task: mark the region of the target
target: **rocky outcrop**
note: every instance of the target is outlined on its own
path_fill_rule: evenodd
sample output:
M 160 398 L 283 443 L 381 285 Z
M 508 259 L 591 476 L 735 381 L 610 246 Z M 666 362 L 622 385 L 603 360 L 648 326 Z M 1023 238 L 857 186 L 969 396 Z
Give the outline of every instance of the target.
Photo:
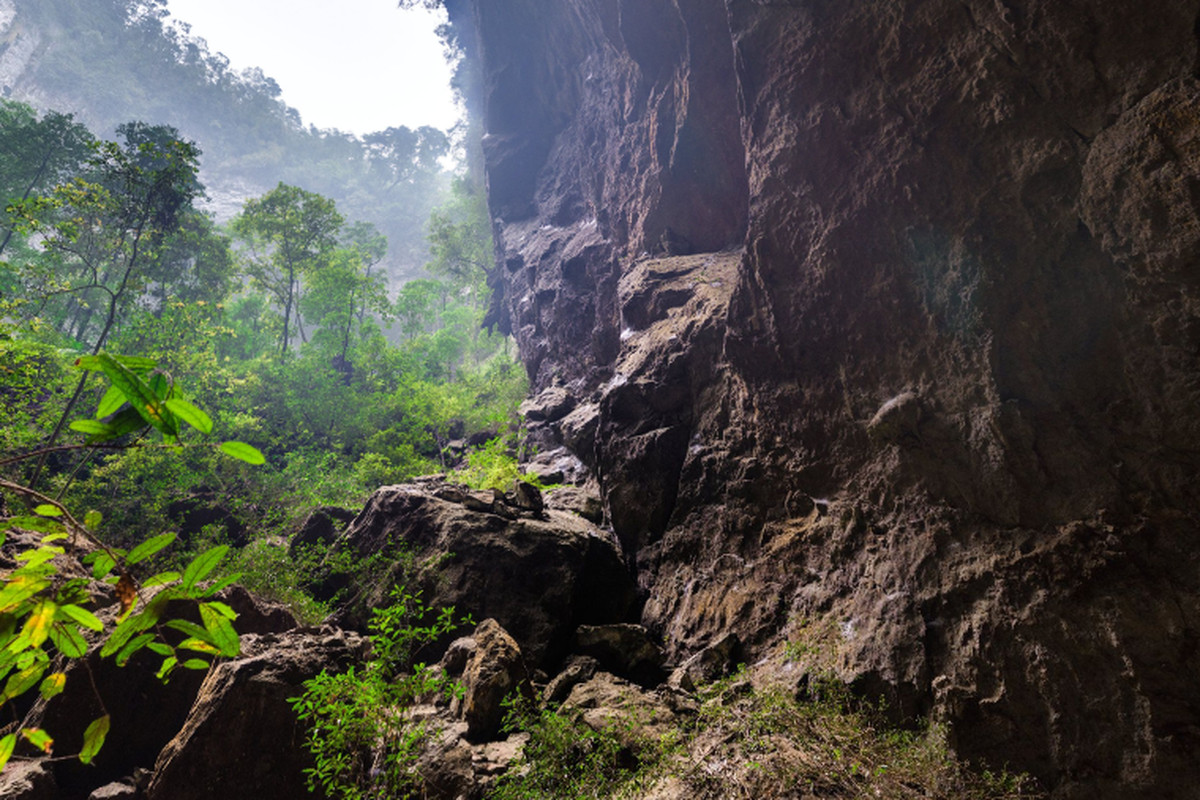
M 433 480 L 422 483 L 383 487 L 374 494 L 362 512 L 333 546 L 334 552 L 346 552 L 367 563 L 375 553 L 377 567 L 342 576 L 351 598 L 339 619 L 347 625 L 365 630 L 371 609 L 387 605 L 389 591 L 399 583 L 423 591 L 423 602 L 430 608 L 454 607 L 456 617 L 468 616 L 476 620 L 494 619 L 514 638 L 530 667 L 553 666 L 567 651 L 577 625 L 621 621 L 636 613 L 636 588 L 612 538 L 578 515 L 553 509 L 539 511 L 523 508 L 515 497 L 477 492 Z
M 660 635 L 676 661 L 733 632 L 749 657 L 814 633 L 841 675 L 906 714 L 945 718 L 962 754 L 1032 772 L 1063 797 L 1169 797 L 1200 780 L 1200 690 L 1196 686 L 1200 575 L 1191 547 L 1200 511 L 1194 477 L 1200 464 L 1200 237 L 1197 0 L 1095 3 L 1054 0 L 857 0 L 837 3 L 748 0 L 517 0 L 474 4 L 484 76 L 485 153 L 497 245 L 493 321 L 516 336 L 538 400 L 530 407 L 543 447 L 565 445 L 592 470 L 611 524 L 647 598 L 641 621 Z

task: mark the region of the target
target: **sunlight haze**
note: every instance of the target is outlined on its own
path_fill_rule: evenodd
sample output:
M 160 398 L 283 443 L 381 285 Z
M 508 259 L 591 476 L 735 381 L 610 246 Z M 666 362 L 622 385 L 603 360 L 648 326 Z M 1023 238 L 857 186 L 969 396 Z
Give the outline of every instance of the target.
M 421 9 L 399 10 L 394 0 L 341 0 L 337 4 L 324 0 L 167 0 L 172 18 L 190 24 L 192 35 L 205 38 L 211 51 L 225 54 L 236 71 L 258 66 L 282 88 L 282 99 L 301 113 L 304 123 L 361 134 L 401 125 L 412 127 L 428 125 L 447 130 L 459 119 L 449 86 L 450 69 L 443 56 L 443 48 L 434 31 L 442 20 L 439 14 Z

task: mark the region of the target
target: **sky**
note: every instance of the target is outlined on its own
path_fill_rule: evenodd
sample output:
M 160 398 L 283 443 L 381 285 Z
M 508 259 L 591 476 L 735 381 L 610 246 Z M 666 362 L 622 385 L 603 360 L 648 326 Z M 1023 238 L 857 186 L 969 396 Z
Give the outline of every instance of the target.
M 393 0 L 167 0 L 171 18 L 191 24 L 191 34 L 206 39 L 210 51 L 224 53 L 235 71 L 258 66 L 282 87 L 282 100 L 299 111 L 305 124 L 363 134 L 399 125 L 450 128 L 459 118 L 449 86 L 450 72 L 434 30 L 441 20 L 439 15 L 422 9 L 400 10 Z

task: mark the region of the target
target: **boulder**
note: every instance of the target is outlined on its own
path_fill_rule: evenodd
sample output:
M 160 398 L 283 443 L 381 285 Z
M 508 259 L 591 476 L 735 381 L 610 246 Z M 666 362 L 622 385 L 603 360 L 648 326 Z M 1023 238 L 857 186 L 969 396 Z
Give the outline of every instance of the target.
M 677 687 L 692 693 L 698 687 L 726 676 L 735 668 L 741 647 L 738 637 L 734 634 L 730 633 L 690 657 L 672 672 L 668 682 L 672 686 Z
M 527 670 L 518 645 L 495 620 L 489 619 L 479 625 L 472 636 L 476 644 L 467 661 L 461 678 L 465 691 L 459 707 L 462 717 L 467 723 L 467 737 L 474 742 L 494 739 L 501 728 L 505 711 L 503 701 L 519 692 L 528 695 L 530 690 Z
M 365 508 L 334 546 L 360 559 L 382 552 L 392 563 L 382 576 L 342 575 L 351 590 L 351 599 L 336 617 L 341 625 L 364 630 L 372 609 L 386 603 L 389 590 L 399 582 L 422 590 L 425 603 L 432 608 L 454 606 L 456 616 L 468 615 L 477 620 L 493 618 L 515 639 L 531 667 L 555 666 L 568 652 L 576 626 L 624 621 L 636 612 L 636 588 L 612 537 L 577 515 L 551 509 L 540 520 L 473 508 L 472 495 L 451 487 L 412 484 L 382 487 L 372 497 Z
M 159 754 L 147 793 L 148 800 L 207 800 L 214 797 L 253 797 L 257 800 L 287 800 L 308 796 L 303 771 L 310 763 L 304 744 L 305 730 L 298 724 L 288 699 L 302 693 L 304 681 L 324 670 L 341 670 L 365 657 L 369 641 L 353 633 L 324 628 L 243 637 L 243 657 L 219 664 L 205 680 L 183 727 Z
M 336 506 L 321 506 L 311 511 L 289 542 L 289 554 L 295 557 L 298 551 L 330 544 L 356 516 L 356 512 Z

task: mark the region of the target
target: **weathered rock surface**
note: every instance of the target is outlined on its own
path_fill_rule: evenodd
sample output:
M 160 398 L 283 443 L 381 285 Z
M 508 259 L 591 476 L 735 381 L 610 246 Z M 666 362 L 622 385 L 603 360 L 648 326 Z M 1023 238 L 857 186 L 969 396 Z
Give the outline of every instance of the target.
M 297 723 L 288 698 L 300 695 L 303 682 L 325 669 L 338 670 L 364 659 L 370 643 L 358 635 L 332 629 L 316 631 L 295 630 L 280 634 L 243 636 L 243 657 L 219 664 L 206 678 L 184 726 L 159 755 L 146 796 L 151 800 L 182 800 L 218 797 L 294 798 L 307 796 L 303 771 L 309 764 L 307 751 L 303 745 L 305 730 Z
M 531 376 L 542 446 L 567 445 L 594 472 L 612 525 L 647 597 L 642 622 L 663 636 L 674 660 L 735 632 L 750 658 L 800 631 L 819 629 L 841 673 L 905 713 L 944 717 L 961 753 L 1032 772 L 1063 797 L 1181 797 L 1200 783 L 1199 563 L 1194 556 L 1200 462 L 1200 123 L 1195 0 L 1091 3 L 1068 0 L 856 0 L 836 3 L 747 0 L 517 0 L 473 4 L 482 52 L 489 198 L 499 247 L 492 320 L 515 335 Z
M 534 516 L 489 494 L 484 500 L 456 487 L 430 484 L 382 487 L 334 547 L 365 557 L 380 552 L 397 560 L 386 562 L 379 575 L 355 576 L 357 595 L 340 619 L 346 624 L 364 628 L 371 608 L 386 605 L 389 589 L 400 581 L 422 589 L 425 603 L 432 608 L 455 606 L 457 616 L 469 615 L 475 620 L 495 619 L 516 641 L 530 667 L 554 664 L 566 654 L 575 628 L 580 624 L 622 621 L 635 612 L 635 587 L 612 538 L 576 514 L 550 509 Z
M 503 701 L 520 693 L 529 694 L 529 679 L 520 648 L 508 633 L 492 618 L 479 624 L 471 638 L 475 641 L 463 669 L 461 681 L 464 688 L 464 694 L 461 701 L 461 716 L 467 724 L 467 737 L 474 741 L 492 740 L 500 730 L 504 715 Z

